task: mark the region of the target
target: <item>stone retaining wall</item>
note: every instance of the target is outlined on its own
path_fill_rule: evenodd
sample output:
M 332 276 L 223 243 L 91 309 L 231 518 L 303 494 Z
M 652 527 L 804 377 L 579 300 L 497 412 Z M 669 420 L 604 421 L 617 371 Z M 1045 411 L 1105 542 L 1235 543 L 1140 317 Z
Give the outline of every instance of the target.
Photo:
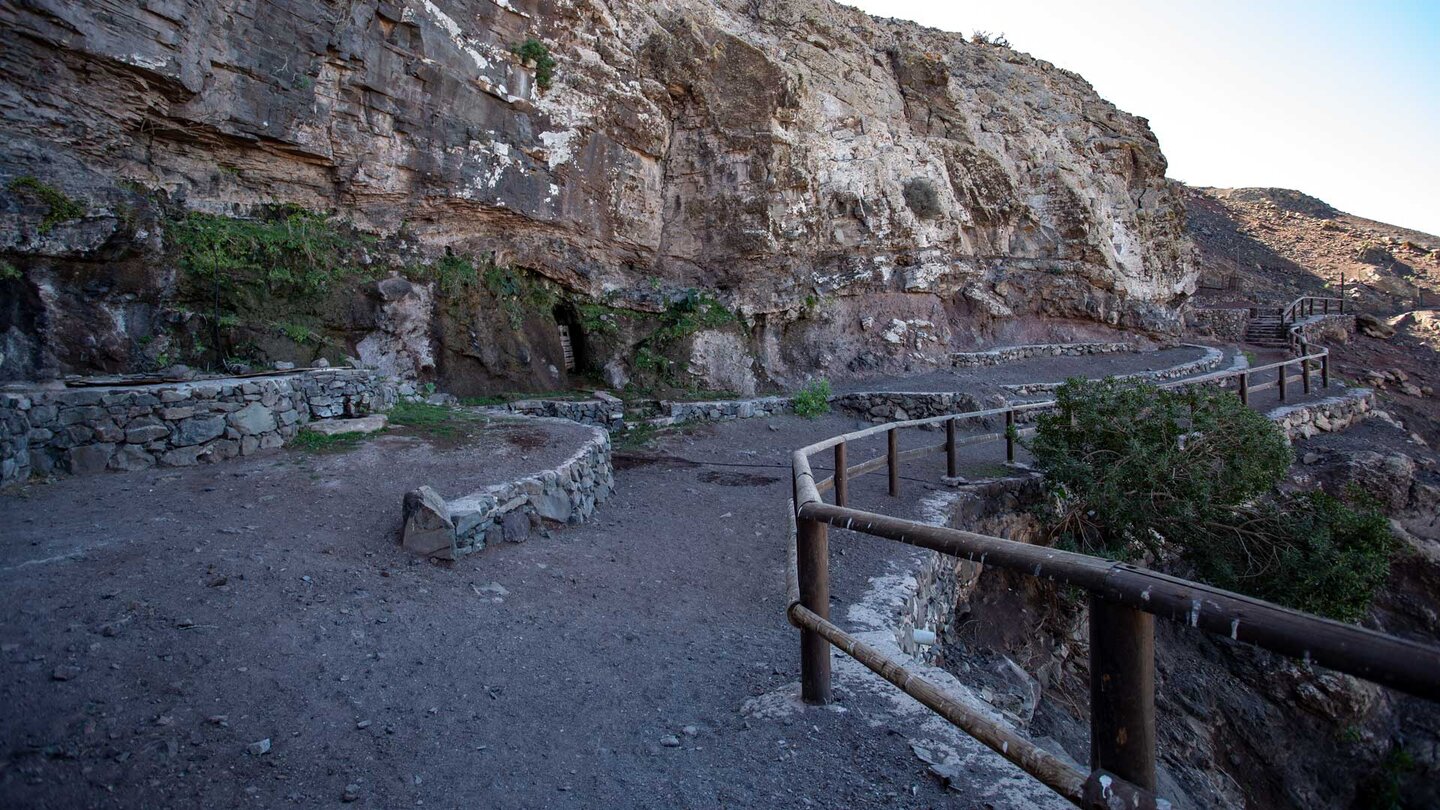
M 251 454 L 257 450 L 279 448 L 312 419 L 361 416 L 391 407 L 397 399 L 396 381 L 372 370 L 325 369 L 276 376 L 206 380 L 168 384 L 32 390 L 0 393 L 0 487 L 59 470 L 79 475 L 110 470 L 135 470 L 158 466 L 185 466 Z
M 1243 343 L 1249 326 L 1250 312 L 1249 308 L 1210 308 L 1208 309 L 1192 309 L 1186 315 L 1186 323 L 1192 332 L 1228 342 Z
M 832 396 L 829 401 L 832 407 L 857 417 L 879 423 L 926 418 L 948 414 L 981 410 L 983 406 L 970 394 L 961 392 L 853 392 Z
M 605 430 L 592 426 L 587 440 L 570 458 L 555 468 L 517 480 L 489 486 L 481 491 L 446 502 L 427 486 L 406 496 L 402 544 L 409 550 L 435 558 L 452 560 L 482 550 L 486 545 L 501 542 L 522 542 L 542 527 L 545 520 L 573 525 L 588 521 L 613 490 L 613 473 L 609 435 Z
M 664 425 L 685 422 L 713 422 L 752 418 L 761 418 L 793 412 L 793 400 L 783 395 L 739 400 L 726 400 L 695 402 L 667 401 L 668 415 L 648 422 L 650 424 Z
M 1187 347 L 1202 349 L 1205 353 L 1202 358 L 1168 368 L 1113 376 L 1117 379 L 1144 380 L 1152 382 L 1161 382 L 1204 373 L 1218 369 L 1224 360 L 1224 352 L 1218 349 L 1194 344 L 1182 344 Z M 1000 386 L 1003 390 L 1016 395 L 1025 396 L 1052 392 L 1060 387 L 1064 382 L 1036 383 Z
M 585 400 L 567 400 L 535 399 L 518 401 L 509 404 L 503 409 L 516 414 L 539 417 L 557 417 L 580 423 L 604 428 L 611 431 L 624 429 L 625 407 L 624 402 L 618 398 L 611 396 Z
M 1289 331 L 1291 335 L 1306 343 L 1314 345 L 1343 344 L 1348 343 L 1356 328 L 1355 316 L 1351 313 L 1340 314 L 1332 313 L 1311 316 L 1300 320 L 1290 327 Z
M 986 351 L 953 353 L 951 357 L 953 366 L 957 368 L 988 367 L 1039 357 L 1060 356 L 1077 356 L 1140 351 L 1140 346 L 1132 343 L 1116 342 L 1093 342 L 1089 343 L 1050 344 L 1034 344 L 1000 347 Z
M 1374 392 L 1369 388 L 1351 388 L 1341 395 L 1307 403 L 1278 407 L 1268 412 L 1267 416 L 1278 424 L 1291 441 L 1300 438 L 1308 438 L 1320 432 L 1338 432 L 1372 416 L 1374 408 Z

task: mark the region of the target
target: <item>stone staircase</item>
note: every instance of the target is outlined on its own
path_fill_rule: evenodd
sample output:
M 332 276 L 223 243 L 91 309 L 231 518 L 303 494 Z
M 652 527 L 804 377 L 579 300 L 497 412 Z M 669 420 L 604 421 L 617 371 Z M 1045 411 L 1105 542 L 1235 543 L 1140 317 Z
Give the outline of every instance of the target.
M 1252 316 L 1248 322 L 1245 340 L 1249 344 L 1266 347 L 1279 348 L 1286 348 L 1289 344 L 1286 326 L 1279 312 L 1262 310 L 1257 314 Z

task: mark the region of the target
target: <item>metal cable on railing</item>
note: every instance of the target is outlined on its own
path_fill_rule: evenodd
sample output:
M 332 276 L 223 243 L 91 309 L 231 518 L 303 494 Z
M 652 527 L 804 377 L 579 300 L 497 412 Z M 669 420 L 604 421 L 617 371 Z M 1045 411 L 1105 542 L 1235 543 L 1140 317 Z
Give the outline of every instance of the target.
M 1080 807 L 1163 807 L 1156 795 L 1153 618 L 1157 616 L 1359 677 L 1424 699 L 1440 701 L 1440 648 L 1329 620 L 1259 600 L 1110 560 L 891 517 L 848 507 L 849 483 L 855 476 L 887 468 L 890 496 L 898 496 L 900 465 L 906 460 L 944 451 L 948 476 L 956 475 L 957 449 L 966 445 L 1005 440 L 1008 461 L 1015 461 L 1016 414 L 1056 406 L 1048 401 L 878 425 L 823 440 L 792 452 L 791 543 L 787 617 L 801 631 L 802 697 L 813 704 L 831 701 L 829 648 L 834 645 Z M 1089 593 L 1091 660 L 1091 773 L 1084 774 L 950 696 L 894 658 L 862 642 L 829 621 L 828 526 L 855 531 L 1082 588 Z M 1234 383 L 1241 400 L 1273 387 L 1285 402 L 1291 367 L 1298 366 L 1303 390 L 1309 394 L 1315 370 L 1329 388 L 1329 351 L 1303 344 L 1300 356 L 1253 368 L 1217 372 L 1164 384 L 1160 387 Z M 900 452 L 897 436 L 899 429 L 945 425 L 946 441 Z M 850 465 L 848 444 L 884 433 L 886 454 Z M 1005 431 L 959 438 L 955 427 L 960 421 L 1004 417 Z M 836 472 L 817 482 L 809 457 L 832 449 Z M 1274 382 L 1251 384 L 1252 376 L 1274 371 Z M 834 491 L 834 505 L 822 500 L 826 491 Z

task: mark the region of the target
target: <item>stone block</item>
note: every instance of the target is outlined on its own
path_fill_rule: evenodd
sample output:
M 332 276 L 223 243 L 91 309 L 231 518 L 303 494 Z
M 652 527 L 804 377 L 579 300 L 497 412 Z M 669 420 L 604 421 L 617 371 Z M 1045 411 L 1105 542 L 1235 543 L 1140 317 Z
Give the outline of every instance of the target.
M 115 445 L 107 443 L 99 443 L 72 448 L 67 455 L 67 468 L 72 474 L 79 475 L 92 474 L 104 471 L 109 465 L 110 459 L 115 450 Z
M 158 462 L 160 466 L 168 467 L 193 466 L 198 462 L 199 458 L 207 450 L 203 446 L 194 445 L 183 447 L 179 447 L 164 453 L 159 457 Z
M 539 515 L 543 518 L 562 523 L 570 522 L 573 510 L 569 495 L 565 492 L 557 489 L 548 491 L 531 499 L 532 504 Z
M 169 428 L 163 424 L 156 423 L 154 424 L 143 424 L 127 428 L 125 432 L 125 441 L 131 444 L 141 445 L 167 437 L 170 432 Z
M 504 515 L 499 523 L 503 539 L 508 542 L 523 542 L 529 539 L 531 532 L 531 523 L 528 515 L 519 509 L 508 512 Z
M 97 423 L 93 427 L 95 436 L 99 441 L 112 443 L 124 441 L 125 436 L 125 432 L 112 421 L 107 419 Z
M 242 435 L 257 435 L 273 431 L 277 425 L 274 414 L 260 402 L 253 402 L 228 416 L 229 424 L 239 430 Z
M 156 462 L 154 457 L 143 449 L 133 445 L 121 446 L 110 461 L 110 466 L 115 469 L 125 471 L 134 471 L 146 469 L 154 466 Z
M 219 437 L 224 433 L 226 425 L 225 417 L 216 415 L 213 416 L 194 417 L 182 420 L 176 425 L 172 435 L 172 443 L 178 447 L 183 447 L 200 444 Z
M 324 435 L 335 435 L 347 433 L 371 433 L 384 429 L 389 419 L 384 414 L 374 414 L 369 416 L 352 419 L 325 419 L 314 421 L 307 426 L 307 430 Z M 294 421 L 293 415 L 289 421 Z
M 457 556 L 455 526 L 450 518 L 448 508 L 443 498 L 433 488 L 423 486 L 406 494 L 403 503 L 403 525 L 401 543 L 405 550 L 426 556 L 452 560 Z

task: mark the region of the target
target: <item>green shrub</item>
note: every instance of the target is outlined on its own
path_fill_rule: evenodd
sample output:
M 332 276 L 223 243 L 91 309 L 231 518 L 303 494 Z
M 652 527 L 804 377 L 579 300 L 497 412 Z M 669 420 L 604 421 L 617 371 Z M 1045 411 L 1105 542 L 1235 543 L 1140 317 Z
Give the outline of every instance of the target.
M 22 276 L 21 271 L 11 263 L 7 261 L 0 261 L 0 281 L 9 280 L 19 280 Z
M 531 37 L 521 44 L 513 48 L 513 52 L 524 62 L 534 62 L 536 67 L 536 85 L 542 90 L 547 90 L 551 85 L 556 62 L 550 55 L 548 48 L 536 38 Z
M 47 209 L 38 230 L 42 235 L 51 231 L 55 225 L 82 217 L 87 213 L 83 206 L 56 188 L 44 183 L 34 176 L 25 175 L 11 181 L 8 187 L 10 191 L 33 197 L 45 205 Z
M 1275 423 L 1240 403 L 1234 395 L 1209 386 L 1165 390 L 1146 383 L 1068 380 L 1057 392 L 1057 409 L 1041 415 L 1030 448 L 1051 492 L 1048 517 L 1052 538 L 1062 545 L 1113 559 L 1138 560 L 1150 555 L 1181 559 L 1202 581 L 1311 612 L 1347 620 L 1360 618 L 1386 575 L 1393 544 L 1385 517 L 1371 507 L 1354 507 L 1318 491 L 1295 495 L 1275 494 L 1294 456 Z
M 1388 576 L 1390 556 L 1396 546 L 1387 518 L 1370 502 L 1358 499 L 1353 505 L 1319 490 L 1277 497 L 1236 512 L 1244 519 L 1215 525 L 1206 536 L 1194 536 L 1186 546 L 1186 556 L 1204 582 L 1292 607 L 1346 621 L 1362 619 L 1374 594 Z
M 254 219 L 241 219 L 193 212 L 170 225 L 168 236 L 179 255 L 181 269 L 197 278 L 216 282 L 223 287 L 253 286 L 274 295 L 321 293 L 338 280 L 362 272 L 350 259 L 356 245 L 374 240 L 348 231 L 330 217 L 291 206 L 282 206 Z
M 317 339 L 316 333 L 308 327 L 300 324 L 282 322 L 276 325 L 277 329 L 294 343 L 302 345 L 310 343 Z
M 794 412 L 798 415 L 812 420 L 830 411 L 829 398 L 831 394 L 831 387 L 827 380 L 821 379 L 809 383 L 798 392 L 793 395 L 792 399 Z

